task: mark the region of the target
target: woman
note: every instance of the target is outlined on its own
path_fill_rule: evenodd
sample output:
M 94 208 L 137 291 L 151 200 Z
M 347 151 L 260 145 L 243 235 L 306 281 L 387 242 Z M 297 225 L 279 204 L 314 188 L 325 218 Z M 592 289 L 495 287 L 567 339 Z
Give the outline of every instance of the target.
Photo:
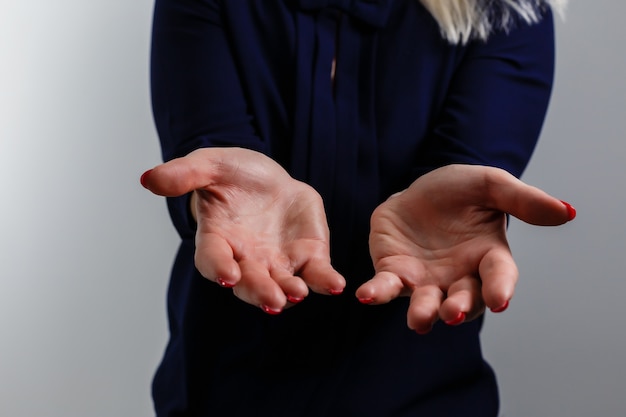
M 182 239 L 167 297 L 171 337 L 152 387 L 157 416 L 497 416 L 498 400 L 494 374 L 482 358 L 478 336 L 484 310 L 505 311 L 512 297 L 518 274 L 505 239 L 506 212 L 532 224 L 555 225 L 574 219 L 573 207 L 517 180 L 530 158 L 544 120 L 553 81 L 553 23 L 549 1 L 461 0 L 454 2 L 406 0 L 294 0 L 271 1 L 156 0 L 152 57 L 153 110 L 166 162 L 143 175 L 141 184 L 157 194 L 167 196 L 171 216 Z

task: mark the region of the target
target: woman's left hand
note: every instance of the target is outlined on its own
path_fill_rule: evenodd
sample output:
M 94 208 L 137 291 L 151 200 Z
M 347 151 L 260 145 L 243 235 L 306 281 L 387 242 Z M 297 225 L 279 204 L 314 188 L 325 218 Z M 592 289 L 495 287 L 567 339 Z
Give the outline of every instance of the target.
M 374 277 L 359 288 L 356 295 L 364 304 L 383 304 L 401 296 L 411 296 L 410 305 L 407 315 L 408 326 L 419 333 L 427 333 L 439 318 L 452 326 L 474 319 L 484 312 L 486 306 L 495 312 L 503 311 L 511 300 L 519 274 L 506 239 L 506 212 L 533 225 L 559 225 L 575 218 L 575 211 L 571 206 L 534 187 L 525 184 L 504 170 L 484 166 L 450 165 L 433 171 L 419 178 L 406 190 L 391 197 L 377 208 L 371 217 L 370 250 L 376 273 Z

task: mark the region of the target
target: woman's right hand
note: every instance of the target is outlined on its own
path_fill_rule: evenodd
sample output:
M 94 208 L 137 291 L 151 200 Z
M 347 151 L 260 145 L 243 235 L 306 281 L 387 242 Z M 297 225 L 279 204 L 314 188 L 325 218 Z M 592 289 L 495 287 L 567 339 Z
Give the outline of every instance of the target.
M 308 288 L 320 294 L 340 294 L 345 286 L 345 279 L 330 265 L 329 232 L 321 197 L 312 187 L 294 179 L 278 164 L 261 153 L 239 148 L 203 148 L 154 168 L 142 176 L 142 185 L 157 195 L 173 197 L 192 192 L 191 209 L 197 222 L 195 264 L 201 275 L 226 287 L 232 287 L 235 295 L 244 301 L 258 306 L 270 314 L 277 314 L 286 307 L 301 301 L 308 295 Z

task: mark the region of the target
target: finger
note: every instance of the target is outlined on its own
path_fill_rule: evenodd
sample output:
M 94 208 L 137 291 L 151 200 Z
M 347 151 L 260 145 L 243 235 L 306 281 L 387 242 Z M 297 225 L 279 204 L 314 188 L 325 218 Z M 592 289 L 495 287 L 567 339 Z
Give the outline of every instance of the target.
M 498 312 L 504 310 L 513 296 L 519 274 L 518 269 L 508 248 L 504 247 L 499 247 L 490 250 L 479 263 L 479 272 L 482 283 L 482 294 L 486 305 L 493 311 Z
M 440 288 L 435 285 L 428 285 L 415 288 L 411 296 L 409 308 L 407 314 L 407 323 L 409 328 L 420 334 L 425 334 L 429 332 L 438 318 L 438 312 L 443 300 L 444 295 Z
M 141 178 L 141 185 L 158 195 L 173 197 L 183 195 L 194 190 L 206 187 L 225 181 L 244 183 L 248 182 L 253 183 L 268 170 L 284 172 L 277 164 L 269 163 L 269 158 L 258 152 L 239 148 L 202 148 L 194 151 L 183 157 L 174 159 L 158 166 L 144 173 Z
M 359 287 L 356 292 L 356 295 L 360 302 L 364 304 L 381 304 L 386 303 L 400 296 L 405 287 L 401 279 L 396 274 L 386 271 L 382 271 L 378 273 L 371 279 Z
M 447 297 L 442 304 L 439 313 L 440 319 L 449 325 L 458 325 L 464 322 L 473 320 L 484 312 L 485 305 L 482 299 L 481 286 L 480 280 L 471 276 L 466 276 L 453 283 L 449 288 L 447 292 Z
M 274 281 L 278 284 L 282 291 L 285 295 L 289 303 L 293 304 L 297 304 L 303 301 L 308 294 L 308 288 L 305 282 L 299 277 L 294 276 L 288 271 L 281 268 L 270 270 L 270 275 Z
M 563 224 L 574 219 L 577 211 L 569 204 L 558 199 L 535 187 L 526 184 L 503 170 L 492 168 L 486 174 L 491 207 L 510 214 L 529 224 L 547 226 Z
M 213 183 L 217 174 L 215 165 L 210 158 L 202 159 L 191 156 L 174 159 L 166 163 L 160 165 L 144 173 L 141 178 L 141 184 L 149 190 L 158 195 L 172 197 L 180 196 L 192 191 L 209 185 Z
M 196 240 L 195 263 L 196 267 L 202 276 L 219 284 L 224 287 L 234 287 L 239 281 L 241 277 L 241 272 L 239 266 L 234 258 L 232 249 L 226 240 L 218 235 L 211 233 L 203 233 L 197 235 Z
M 321 294 L 326 294 L 337 295 L 342 293 L 346 285 L 345 278 L 332 267 L 330 261 L 328 244 L 322 241 L 309 241 L 307 242 L 299 242 L 286 248 L 286 252 L 295 270 L 295 275 L 301 277 L 308 287 L 315 292 Z M 319 232 L 320 236 L 327 236 L 327 232 Z
M 342 293 L 346 285 L 345 278 L 333 268 L 327 260 L 320 258 L 314 258 L 305 262 L 299 269 L 297 273 L 308 286 L 312 290 L 317 293 L 322 294 L 338 295 Z
M 287 301 L 286 297 L 280 287 L 271 277 L 267 268 L 260 263 L 250 260 L 242 260 L 239 264 L 241 271 L 241 280 L 233 289 L 234 294 L 242 300 L 248 303 L 259 307 L 269 314 L 279 314 L 283 309 Z

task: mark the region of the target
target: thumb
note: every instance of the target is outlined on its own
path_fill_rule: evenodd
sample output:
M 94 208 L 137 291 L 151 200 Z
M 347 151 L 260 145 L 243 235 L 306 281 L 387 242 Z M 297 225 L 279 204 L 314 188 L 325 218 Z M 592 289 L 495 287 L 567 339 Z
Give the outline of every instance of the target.
M 141 185 L 155 194 L 168 197 L 174 197 L 183 195 L 194 190 L 209 186 L 218 181 L 224 168 L 224 152 L 218 148 L 204 148 L 192 152 L 186 156 L 174 159 L 147 171 L 140 178 Z
M 572 220 L 576 217 L 576 210 L 568 203 L 558 199 L 538 188 L 528 185 L 505 171 L 498 170 L 491 180 L 491 196 L 494 208 L 507 213 L 525 222 L 533 225 L 548 226 L 560 225 Z

